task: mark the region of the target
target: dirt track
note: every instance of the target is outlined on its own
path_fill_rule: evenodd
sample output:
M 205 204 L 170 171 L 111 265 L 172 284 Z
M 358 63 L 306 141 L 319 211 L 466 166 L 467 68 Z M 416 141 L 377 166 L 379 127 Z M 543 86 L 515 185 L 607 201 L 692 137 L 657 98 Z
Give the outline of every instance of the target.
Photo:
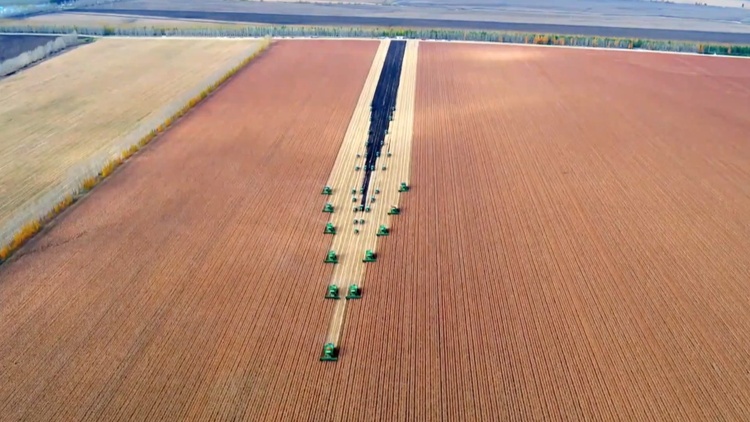
M 376 50 L 378 42 L 351 41 L 290 43 L 281 41 L 225 87 L 63 217 L 51 231 L 37 241 L 16 260 L 0 268 L 0 420 L 210 419 L 215 417 L 256 419 L 265 412 L 305 415 L 315 406 L 324 411 L 324 367 L 317 361 L 332 309 L 320 296 L 332 270 L 321 262 L 331 239 L 320 234 L 328 215 L 320 213 L 320 189 L 325 183 Z
M 383 259 L 367 273 L 368 297 L 347 315 L 348 358 L 340 363 L 350 378 L 338 390 L 372 397 L 347 418 L 391 420 L 438 419 L 531 420 L 747 420 L 750 416 L 750 307 L 746 284 L 750 277 L 750 148 L 746 136 L 750 131 L 750 61 L 707 58 L 515 47 L 420 43 L 411 193 L 402 198 L 404 211 L 391 236 L 382 241 Z

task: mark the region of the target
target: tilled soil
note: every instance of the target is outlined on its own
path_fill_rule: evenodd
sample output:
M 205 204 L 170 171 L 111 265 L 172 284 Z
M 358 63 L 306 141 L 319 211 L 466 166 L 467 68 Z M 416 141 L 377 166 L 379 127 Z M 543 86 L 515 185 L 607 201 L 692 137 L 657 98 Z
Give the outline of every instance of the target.
M 356 410 L 344 406 L 336 416 L 359 420 L 744 420 L 750 418 L 750 302 L 746 283 L 750 278 L 750 132 L 750 60 L 525 47 L 421 43 L 420 47 L 410 191 L 402 196 L 402 213 L 393 225 L 392 234 L 378 243 L 382 258 L 367 272 L 367 297 L 348 310 L 345 342 L 349 349 L 338 391 L 348 391 L 350 397 L 367 397 Z
M 321 194 L 376 50 L 378 42 L 304 41 L 279 43 L 71 211 L 0 272 L 0 410 L 3 419 L 31 419 L 456 420 L 744 420 L 750 418 L 750 302 L 745 282 L 750 279 L 750 115 L 750 61 L 676 55 L 420 42 L 409 191 L 399 197 L 402 214 L 391 218 L 391 235 L 378 239 L 378 261 L 367 268 L 365 296 L 348 307 L 341 360 L 336 363 L 317 362 L 334 305 L 321 297 L 332 272 L 322 261 L 332 241 L 321 232 L 329 215 L 321 213 Z
M 315 407 L 325 388 L 325 368 L 317 360 L 333 308 L 321 297 L 331 269 L 322 262 L 331 238 L 321 235 L 327 216 L 321 212 L 321 188 L 325 184 L 379 43 L 354 41 L 280 41 L 214 95 L 57 221 L 54 227 L 0 270 L 0 419 L 69 420 L 150 420 L 240 418 L 255 420 L 264 413 L 305 414 Z

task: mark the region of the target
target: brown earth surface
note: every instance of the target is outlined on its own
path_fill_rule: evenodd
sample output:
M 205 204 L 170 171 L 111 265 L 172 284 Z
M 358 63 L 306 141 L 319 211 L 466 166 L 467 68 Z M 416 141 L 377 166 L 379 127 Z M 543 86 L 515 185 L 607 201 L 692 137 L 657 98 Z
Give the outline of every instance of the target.
M 402 213 L 393 224 L 392 235 L 379 241 L 379 264 L 367 270 L 367 297 L 350 305 L 343 342 L 348 346 L 340 385 L 336 385 L 338 416 L 352 420 L 745 420 L 750 419 L 750 295 L 746 286 L 750 276 L 750 134 L 750 60 L 546 48 L 420 43 L 411 191 L 402 197 Z M 345 398 L 362 400 L 356 412 L 344 405 Z
M 280 41 L 154 144 L 135 158 L 56 222 L 55 226 L 0 269 L 0 420 L 160 420 L 259 419 L 259 415 L 272 413 L 290 420 L 309 413 L 326 411 L 326 389 L 333 371 L 318 361 L 333 306 L 321 298 L 332 269 L 322 262 L 331 240 L 321 232 L 328 216 L 320 212 L 325 199 L 319 193 L 329 174 L 379 42 L 368 41 Z
M 188 117 L 62 217 L 55 226 L 0 271 L 0 419 L 67 420 L 162 419 L 321 420 L 636 420 L 745 420 L 750 418 L 750 295 L 745 285 L 750 276 L 750 115 L 750 61 L 704 57 L 532 47 L 420 43 L 415 123 L 409 192 L 400 196 L 402 215 L 392 219 L 392 235 L 378 240 L 378 262 L 367 269 L 366 296 L 349 305 L 340 362 L 317 362 L 334 304 L 321 298 L 332 269 L 321 262 L 332 240 L 321 233 L 327 219 L 319 189 L 325 184 L 377 47 L 377 42 L 307 41 L 278 43 Z

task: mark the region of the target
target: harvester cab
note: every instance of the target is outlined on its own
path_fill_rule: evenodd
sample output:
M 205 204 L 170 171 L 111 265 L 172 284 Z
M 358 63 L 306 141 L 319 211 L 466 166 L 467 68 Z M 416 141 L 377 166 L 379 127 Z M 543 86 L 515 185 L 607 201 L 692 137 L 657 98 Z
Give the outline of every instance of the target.
M 360 299 L 362 296 L 362 289 L 358 286 L 355 284 L 351 284 L 348 289 L 348 292 L 346 298 L 348 300 L 356 299 Z
M 320 361 L 338 361 L 338 351 L 333 343 L 326 343 L 323 348 L 322 356 L 321 354 Z
M 327 299 L 334 299 L 336 300 L 340 298 L 339 295 L 339 288 L 336 284 L 332 284 L 328 286 L 327 291 L 325 297 Z
M 326 263 L 330 263 L 334 264 L 338 263 L 338 259 L 336 254 L 335 251 L 332 250 L 328 252 L 326 257 L 324 261 Z

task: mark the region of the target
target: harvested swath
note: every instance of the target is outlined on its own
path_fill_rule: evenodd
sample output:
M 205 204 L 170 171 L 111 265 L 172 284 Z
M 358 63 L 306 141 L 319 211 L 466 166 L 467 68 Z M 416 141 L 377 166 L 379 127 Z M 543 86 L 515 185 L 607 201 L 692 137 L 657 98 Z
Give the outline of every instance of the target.
M 332 343 L 336 347 L 340 347 L 339 341 L 344 322 L 347 301 L 345 300 L 349 286 L 353 284 L 361 286 L 364 277 L 365 265 L 362 261 L 364 253 L 363 242 L 367 232 L 369 228 L 370 235 L 374 237 L 373 224 L 368 213 L 352 211 L 354 207 L 359 205 L 359 201 L 352 201 L 352 197 L 361 199 L 360 191 L 364 174 L 365 151 L 368 134 L 371 104 L 384 64 L 390 44 L 390 40 L 382 40 L 374 57 L 342 143 L 327 183 L 332 189 L 332 195 L 323 197 L 325 201 L 333 206 L 334 211 L 329 222 L 335 226 L 336 234 L 330 242 L 330 249 L 336 253 L 338 262 L 332 270 L 328 285 L 336 285 L 340 290 L 340 295 L 344 300 L 337 301 L 334 307 L 325 343 Z
M 338 364 L 340 368 L 338 383 L 329 397 L 326 419 L 355 420 L 376 420 L 373 409 L 379 409 L 380 404 L 393 400 L 392 389 L 384 390 L 381 383 L 389 382 L 392 387 L 404 382 L 409 375 L 397 365 L 402 355 L 392 354 L 379 361 L 361 360 L 362 352 L 358 347 L 371 347 L 382 351 L 391 350 L 398 345 L 385 332 L 381 338 L 372 338 L 373 330 L 362 330 L 361 320 L 369 318 L 369 323 L 378 325 L 400 318 L 402 312 L 392 309 L 380 309 L 373 311 L 387 295 L 399 295 L 401 290 L 411 284 L 409 279 L 392 280 L 388 285 L 393 289 L 388 291 L 372 283 L 383 283 L 383 280 L 374 278 L 362 271 L 360 276 L 366 278 L 358 283 L 364 287 L 365 294 L 362 299 L 338 307 L 346 310 L 347 320 L 343 325 L 341 346 L 341 358 Z M 375 250 L 378 255 L 378 263 L 367 265 L 367 272 L 381 274 L 383 269 L 378 267 L 391 265 L 392 259 L 384 255 L 393 250 L 380 247 L 390 237 L 402 236 L 401 215 L 387 215 L 391 205 L 400 206 L 402 196 L 411 193 L 399 193 L 400 182 L 409 183 L 410 163 L 414 117 L 414 108 L 418 51 L 419 41 L 409 40 L 406 45 L 395 111 L 381 156 L 377 161 L 379 167 L 370 180 L 370 191 L 381 190 L 380 194 L 373 194 L 378 198 L 367 218 L 373 224 L 360 235 L 359 249 Z M 389 237 L 376 237 L 380 224 L 387 226 L 391 233 Z M 358 376 L 355 384 L 349 378 L 358 371 L 366 371 L 367 377 Z M 406 420 L 402 415 L 392 415 L 391 420 Z M 342 328 L 336 326 L 335 318 L 331 329 Z M 370 298 L 370 287 L 376 294 Z M 389 167 L 386 171 L 382 171 L 382 165 Z M 373 395 L 372 391 L 378 391 L 378 395 Z M 348 318 L 353 318 L 351 325 Z
M 330 417 L 353 420 L 562 420 L 746 420 L 750 415 L 750 335 L 750 303 L 745 285 L 750 277 L 750 146 L 745 135 L 750 132 L 750 62 L 743 60 L 520 47 L 421 43 L 420 47 L 411 192 L 401 198 L 405 211 L 398 222 L 398 234 L 379 241 L 384 258 L 367 272 L 368 296 L 347 317 L 348 358 L 339 362 L 342 371 Z M 369 397 L 353 406 L 347 404 L 346 397 Z
M 106 39 L 57 57 L 23 72 L 0 81 L 0 150 L 0 196 L 0 243 L 4 245 L 21 225 L 47 211 L 61 198 L 75 190 L 92 167 L 98 171 L 104 163 L 126 149 L 177 112 L 186 102 L 260 46 L 260 42 L 253 40 L 204 40 Z
M 344 206 L 344 217 L 337 213 L 332 220 L 343 222 L 344 232 L 338 232 L 332 243 L 332 250 L 340 254 L 340 259 L 333 272 L 330 284 L 339 286 L 343 291 L 342 295 L 349 296 L 349 287 L 356 286 L 360 289 L 367 289 L 364 283 L 366 268 L 378 264 L 364 262 L 365 251 L 372 251 L 378 256 L 379 227 L 391 230 L 388 213 L 391 206 L 398 206 L 400 182 L 408 182 L 413 121 L 418 41 L 411 40 L 395 46 L 387 41 L 382 44 L 380 53 L 385 53 L 383 46 L 388 49 L 388 57 L 377 56 L 361 98 L 371 98 L 370 126 L 360 118 L 353 119 L 330 179 L 334 181 L 351 179 L 351 167 L 345 163 L 358 155 L 356 162 L 363 165 L 362 171 L 354 172 L 355 180 L 359 180 L 362 187 L 358 199 L 356 184 L 354 190 L 354 201 L 344 205 L 365 207 L 366 212 L 350 214 Z M 335 345 L 346 358 L 346 344 L 341 341 L 345 326 L 345 317 L 349 300 L 339 300 L 336 304 L 326 342 Z M 346 220 L 346 216 L 352 216 L 359 221 L 354 227 L 354 234 Z M 367 101 L 358 103 L 355 116 L 361 115 L 362 109 L 367 106 Z M 334 189 L 332 198 L 341 198 L 342 192 L 336 193 L 336 183 L 328 182 Z M 356 140 L 368 139 L 366 148 Z M 350 335 L 356 336 L 361 334 L 353 331 Z M 374 81 L 379 79 L 376 90 Z M 395 107 L 395 113 L 391 114 L 392 107 Z M 364 170 L 369 165 L 373 170 Z M 378 70 L 380 75 L 372 74 Z M 370 128 L 368 137 L 366 127 Z
M 400 183 L 409 183 L 409 170 L 414 111 L 418 41 L 411 40 L 406 43 L 403 59 L 403 68 L 399 75 L 400 79 L 393 118 L 390 123 L 380 157 L 376 161 L 376 169 L 369 180 L 370 197 L 366 205 L 372 209 L 370 213 L 364 215 L 369 226 L 365 227 L 359 226 L 362 231 L 353 246 L 358 255 L 357 262 L 363 269 L 354 277 L 347 278 L 366 290 L 365 268 L 383 264 L 365 264 L 361 263 L 363 251 L 370 250 L 381 256 L 378 242 L 386 236 L 377 236 L 380 227 L 384 225 L 391 234 L 400 216 L 388 214 L 392 206 L 399 207 L 400 198 L 404 193 L 399 193 Z M 328 339 L 337 343 L 341 338 L 341 333 L 346 330 L 342 308 L 348 305 L 342 302 L 337 309 L 342 314 L 334 316 Z M 348 336 L 359 336 L 363 334 L 356 331 L 349 331 Z M 347 354 L 347 346 L 344 341 L 342 353 Z M 335 280 L 336 275 L 343 273 L 336 269 L 333 274 Z M 381 315 L 368 315 L 372 318 L 379 319 Z M 352 304 L 355 310 L 358 305 Z
M 0 386 L 0 413 L 9 419 L 66 420 L 262 419 L 267 413 L 287 420 L 326 411 L 318 403 L 333 375 L 317 359 L 332 309 L 319 295 L 331 272 L 320 260 L 331 239 L 320 234 L 327 217 L 319 211 L 320 189 L 329 174 L 378 43 L 361 41 L 280 42 L 242 71 L 157 142 L 135 158 L 62 217 L 51 231 L 33 242 L 0 271 L 0 362 L 4 379 Z

